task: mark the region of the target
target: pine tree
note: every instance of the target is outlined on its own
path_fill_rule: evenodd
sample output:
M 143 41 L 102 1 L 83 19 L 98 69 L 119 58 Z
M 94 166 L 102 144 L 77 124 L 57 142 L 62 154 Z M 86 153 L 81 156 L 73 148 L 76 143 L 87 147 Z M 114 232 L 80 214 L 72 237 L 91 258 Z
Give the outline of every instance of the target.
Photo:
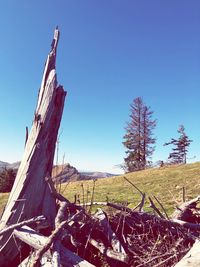
M 170 160 L 170 163 L 175 164 L 186 164 L 187 160 L 187 156 L 188 148 L 189 147 L 191 142 L 192 142 L 186 134 L 185 131 L 185 127 L 182 125 L 180 125 L 178 131 L 178 132 L 180 135 L 178 139 L 176 139 L 172 138 L 170 142 L 163 144 L 166 145 L 174 145 L 174 147 L 169 155 L 168 159 Z
M 153 112 L 144 103 L 141 97 L 137 97 L 130 106 L 131 106 L 130 122 L 128 123 L 126 129 L 125 127 L 126 133 L 124 139 L 125 141 L 123 142 L 124 146 L 129 150 L 126 151 L 127 157 L 124 159 L 125 163 L 125 168 L 127 172 L 130 172 L 145 169 L 149 163 L 148 159 L 152 154 L 154 150 L 154 145 L 156 140 L 153 136 L 153 130 L 156 125 L 156 120 L 152 120 L 152 116 Z

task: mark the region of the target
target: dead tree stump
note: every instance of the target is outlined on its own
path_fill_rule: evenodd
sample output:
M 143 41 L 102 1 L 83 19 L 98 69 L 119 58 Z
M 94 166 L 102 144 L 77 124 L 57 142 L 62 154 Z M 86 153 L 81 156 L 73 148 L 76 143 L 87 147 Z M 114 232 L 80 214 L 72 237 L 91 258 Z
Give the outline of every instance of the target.
M 63 88 L 63 87 L 57 84 L 56 71 L 55 65 L 56 61 L 56 53 L 59 37 L 59 30 L 56 28 L 51 50 L 48 55 L 44 70 L 42 81 L 39 93 L 37 106 L 34 116 L 32 127 L 25 146 L 25 150 L 17 175 L 16 179 L 11 192 L 4 212 L 0 222 L 0 230 L 10 225 L 15 224 L 21 221 L 26 220 L 39 215 L 44 215 L 50 225 L 54 226 L 54 221 L 56 214 L 56 204 L 45 178 L 51 176 L 56 142 L 64 105 L 64 101 L 66 93 Z M 11 232 L 8 231 L 0 237 L 0 266 L 9 266 L 19 253 L 17 249 Z

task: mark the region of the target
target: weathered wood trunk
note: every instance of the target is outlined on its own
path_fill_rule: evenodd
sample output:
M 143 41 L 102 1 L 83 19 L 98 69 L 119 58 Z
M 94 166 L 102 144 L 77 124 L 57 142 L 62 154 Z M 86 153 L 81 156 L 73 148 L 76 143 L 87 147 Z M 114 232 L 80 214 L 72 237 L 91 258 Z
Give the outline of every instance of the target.
M 49 239 L 49 238 L 40 234 L 39 234 L 29 227 L 25 226 L 23 227 L 22 228 L 18 230 L 14 230 L 14 235 L 20 239 L 24 242 L 28 244 L 32 247 L 37 250 L 42 248 L 48 243 Z M 74 253 L 70 251 L 62 245 L 60 245 L 61 263 L 63 267 L 95 267 L 93 266 L 95 265 L 91 264 Z M 47 252 L 45 252 L 43 256 L 45 256 L 50 259 L 52 259 L 52 256 L 48 250 Z M 50 265 L 53 266 L 55 265 Z
M 200 267 L 200 241 L 198 240 L 196 240 L 196 241 L 192 247 L 186 255 L 173 267 Z
M 56 142 L 64 105 L 64 101 L 66 93 L 61 85 L 58 86 L 57 83 L 55 66 L 56 58 L 56 51 L 59 38 L 59 32 L 57 28 L 54 33 L 54 38 L 52 44 L 52 48 L 47 58 L 42 81 L 39 93 L 37 107 L 34 116 L 33 124 L 25 146 L 24 154 L 17 175 L 16 179 L 11 192 L 4 212 L 0 222 L 0 230 L 12 224 L 29 219 L 34 216 L 43 215 L 46 217 L 49 224 L 53 226 L 56 213 L 56 204 L 45 178 L 51 176 Z M 11 264 L 19 252 L 16 248 L 16 246 L 11 232 L 7 232 L 0 237 L 0 266 L 5 266 Z

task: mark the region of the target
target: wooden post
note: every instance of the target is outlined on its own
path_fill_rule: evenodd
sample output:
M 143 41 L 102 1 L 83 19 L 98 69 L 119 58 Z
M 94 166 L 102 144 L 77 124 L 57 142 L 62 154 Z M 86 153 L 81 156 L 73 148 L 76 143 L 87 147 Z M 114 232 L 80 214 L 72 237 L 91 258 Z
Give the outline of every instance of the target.
M 64 105 L 64 101 L 66 93 L 62 86 L 58 85 L 57 82 L 55 65 L 56 59 L 56 53 L 59 37 L 59 32 L 56 27 L 52 44 L 52 47 L 47 59 L 45 66 L 36 109 L 34 116 L 32 127 L 27 140 L 24 153 L 17 175 L 16 179 L 11 192 L 4 212 L 0 222 L 0 231 L 6 227 L 42 214 L 45 216 L 49 224 L 54 226 L 54 221 L 56 214 L 56 206 L 55 199 L 52 195 L 45 178 L 51 176 L 56 142 Z M 0 237 L 0 266 L 9 266 L 19 253 L 14 242 L 11 232 L 7 232 Z

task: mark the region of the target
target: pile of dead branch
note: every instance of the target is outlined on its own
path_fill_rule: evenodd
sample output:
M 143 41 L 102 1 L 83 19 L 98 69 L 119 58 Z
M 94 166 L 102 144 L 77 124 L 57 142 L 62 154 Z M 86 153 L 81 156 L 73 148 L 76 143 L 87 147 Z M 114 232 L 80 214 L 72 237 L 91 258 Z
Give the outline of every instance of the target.
M 14 238 L 23 242 L 23 248 L 15 262 L 16 266 L 27 266 L 31 267 L 42 266 L 136 266 L 152 266 L 156 267 L 161 266 L 174 266 L 189 250 L 200 234 L 199 215 L 197 204 L 200 198 L 196 198 L 180 206 L 174 214 L 172 219 L 166 218 L 165 211 L 161 212 L 150 198 L 151 207 L 156 214 L 142 212 L 144 198 L 135 210 L 129 208 L 123 205 L 106 202 L 96 202 L 80 204 L 72 203 L 56 192 L 51 183 L 52 194 L 55 196 L 57 203 L 57 215 L 55 219 L 55 229 L 51 232 L 51 226 L 46 224 L 44 216 L 40 216 L 8 227 L 0 232 L 0 235 L 5 234 L 5 231 L 13 231 Z M 92 205 L 97 205 L 106 206 L 107 213 L 98 207 L 96 213 L 91 214 Z M 190 222 L 182 221 L 189 218 Z

